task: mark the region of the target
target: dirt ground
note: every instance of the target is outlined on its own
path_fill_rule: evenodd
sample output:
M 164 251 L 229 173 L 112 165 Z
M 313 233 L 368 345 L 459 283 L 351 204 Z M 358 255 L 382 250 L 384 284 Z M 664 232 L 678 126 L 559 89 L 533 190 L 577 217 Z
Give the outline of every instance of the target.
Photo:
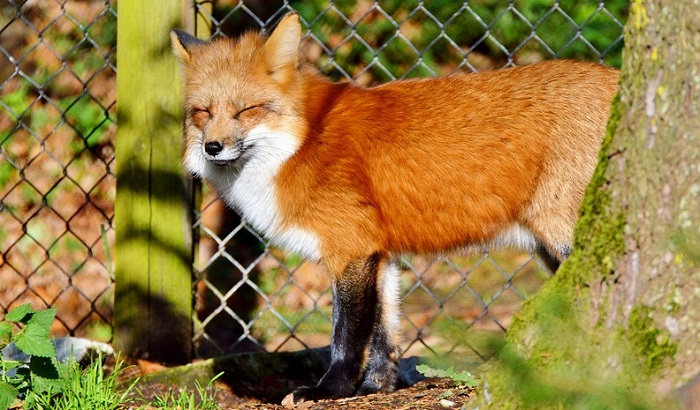
M 402 410 L 421 409 L 459 409 L 469 398 L 471 390 L 463 387 L 457 386 L 454 381 L 447 379 L 425 379 L 410 387 L 400 389 L 390 394 L 377 394 L 333 400 L 324 400 L 316 402 L 307 402 L 299 404 L 294 408 L 303 409 L 334 409 L 340 407 L 344 407 L 356 409 L 398 409 Z M 250 397 L 239 397 L 228 385 L 218 382 L 216 399 L 222 409 L 265 409 L 274 410 L 287 408 L 279 403 L 266 403 L 259 399 Z M 159 395 L 166 395 L 170 389 L 177 391 L 178 387 L 161 384 L 149 384 L 138 387 L 146 399 Z M 136 406 L 141 405 L 135 402 Z
M 128 385 L 138 378 L 139 382 L 129 395 L 133 399 L 126 408 L 141 408 L 147 403 L 153 403 L 156 397 L 163 397 L 173 393 L 177 395 L 184 389 L 195 393 L 194 380 L 199 380 L 201 386 L 211 379 L 211 371 L 217 373 L 223 370 L 223 376 L 218 378 L 212 389 L 217 403 L 223 409 L 286 409 L 282 402 L 286 395 L 297 387 L 311 384 L 323 374 L 328 364 L 329 352 L 326 348 L 308 351 L 292 353 L 241 355 L 233 355 L 220 360 L 215 359 L 177 367 L 167 368 L 160 365 L 142 360 L 128 360 L 117 377 L 123 387 Z M 358 409 L 459 409 L 465 404 L 473 390 L 459 385 L 454 380 L 445 378 L 424 378 L 415 369 L 418 358 L 401 359 L 399 366 L 400 379 L 405 386 L 392 393 L 301 403 L 293 407 L 299 409 L 333 409 L 339 407 Z M 109 358 L 105 368 L 114 367 L 114 358 Z

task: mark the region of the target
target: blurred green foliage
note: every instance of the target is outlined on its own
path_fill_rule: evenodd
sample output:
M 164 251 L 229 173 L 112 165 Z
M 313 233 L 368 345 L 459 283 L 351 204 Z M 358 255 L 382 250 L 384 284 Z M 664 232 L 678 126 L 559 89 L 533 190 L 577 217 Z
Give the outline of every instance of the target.
M 13 126 L 0 130 L 0 146 L 9 143 L 11 138 L 23 130 L 31 130 L 40 137 L 51 135 L 60 124 L 67 123 L 73 130 L 76 138 L 70 143 L 76 154 L 106 143 L 106 129 L 115 122 L 107 110 L 113 106 L 113 101 L 100 101 L 100 97 L 90 96 L 92 87 L 103 89 L 113 85 L 114 72 L 108 66 L 115 63 L 115 56 L 117 17 L 106 9 L 95 16 L 85 17 L 81 13 L 91 13 L 87 6 L 84 10 L 76 8 L 77 15 L 66 14 L 78 24 L 67 24 L 62 20 L 50 21 L 51 9 L 49 4 L 23 11 L 31 24 L 40 27 L 46 26 L 39 40 L 30 26 L 12 22 L 15 15 L 9 12 L 9 7 L 0 14 L 0 23 L 13 24 L 12 41 L 8 41 L 9 52 L 13 55 L 20 74 L 5 70 L 0 73 L 1 115 L 11 119 Z
M 434 377 L 443 378 L 448 378 L 454 381 L 458 387 L 459 386 L 473 388 L 479 385 L 479 380 L 467 371 L 455 371 L 453 367 L 449 367 L 445 369 L 437 368 L 433 368 L 428 365 L 421 364 L 416 366 L 416 370 L 428 378 Z
M 593 325 L 586 304 L 572 302 L 571 295 L 580 293 L 564 286 L 564 293 L 558 292 L 564 281 L 558 271 L 554 278 L 547 282 L 536 297 L 528 301 L 509 330 L 507 343 L 496 339 L 492 340 L 494 350 L 498 351 L 497 360 L 489 362 L 494 366 L 481 376 L 488 382 L 494 408 L 555 409 L 596 409 L 643 410 L 675 408 L 650 387 L 648 367 L 632 347 L 642 344 L 651 352 L 660 347 L 665 360 L 670 345 L 664 342 L 659 346 L 655 338 L 660 335 L 646 323 L 635 324 L 623 334 L 600 323 Z
M 598 61 L 614 66 L 619 66 L 624 22 L 629 1 L 625 0 L 596 1 L 554 0 L 475 0 L 466 2 L 451 0 L 435 0 L 424 2 L 417 0 L 387 0 L 378 2 L 379 7 L 366 0 L 353 0 L 329 4 L 327 0 L 295 0 L 290 2 L 308 24 L 313 39 L 322 45 L 320 64 L 327 73 L 336 78 L 361 79 L 363 75 L 371 75 L 367 82 L 381 82 L 400 77 L 413 77 L 449 73 L 462 66 L 472 69 L 496 68 L 512 64 L 525 64 L 549 58 L 567 58 Z

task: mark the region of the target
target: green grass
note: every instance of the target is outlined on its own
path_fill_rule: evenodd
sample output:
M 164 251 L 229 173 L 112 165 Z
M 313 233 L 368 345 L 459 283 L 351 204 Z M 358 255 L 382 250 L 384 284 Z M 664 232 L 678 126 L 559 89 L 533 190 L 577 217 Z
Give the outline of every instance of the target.
M 169 409 L 190 410 L 218 410 L 222 408 L 216 402 L 217 389 L 214 385 L 215 381 L 224 374 L 219 372 L 206 386 L 202 386 L 198 381 L 195 381 L 195 393 L 184 389 L 180 390 L 179 393 L 174 392 L 171 387 L 166 395 L 156 395 L 153 401 L 143 408 L 152 409 L 161 409 L 165 410 Z
M 113 371 L 106 375 L 102 368 L 102 359 L 101 354 L 84 369 L 74 359 L 58 366 L 59 374 L 58 380 L 51 384 L 51 387 L 38 393 L 30 392 L 25 399 L 24 408 L 29 409 L 80 410 L 78 409 L 113 410 L 123 408 L 128 399 L 128 395 L 134 386 L 135 382 L 123 389 L 117 387 L 116 376 L 122 366 L 122 362 L 118 361 Z
M 103 356 L 99 354 L 91 359 L 85 367 L 71 358 L 63 362 L 57 360 L 55 349 L 49 338 L 49 330 L 56 313 L 55 308 L 36 311 L 28 303 L 11 309 L 0 324 L 0 350 L 13 342 L 15 347 L 30 356 L 28 363 L 6 359 L 0 356 L 0 410 L 6 410 L 10 408 L 20 408 L 28 410 L 112 410 L 132 408 L 128 405 L 134 401 L 131 394 L 138 379 L 126 385 L 120 385 L 117 381 L 117 375 L 123 368 L 123 361 L 117 358 L 113 371 L 106 372 L 103 368 Z M 141 409 L 217 410 L 221 408 L 216 402 L 217 389 L 213 384 L 224 373 L 219 373 L 204 387 L 195 381 L 195 391 L 182 390 L 176 393 L 171 387 L 168 394 L 157 396 L 149 403 L 142 397 L 136 400 L 146 403 Z
M 103 410 L 118 409 L 127 401 L 127 397 L 134 384 L 118 390 L 116 376 L 123 364 L 118 359 L 113 371 L 108 374 L 103 373 L 101 355 L 93 359 L 84 370 L 75 360 L 70 359 L 64 362 L 57 361 L 55 348 L 48 337 L 56 312 L 55 308 L 37 311 L 28 303 L 14 308 L 7 313 L 4 321 L 0 322 L 0 349 L 13 343 L 16 348 L 29 356 L 28 362 L 6 359 L 0 356 L 0 410 L 4 410 L 21 404 L 22 408 L 44 410 L 82 409 Z

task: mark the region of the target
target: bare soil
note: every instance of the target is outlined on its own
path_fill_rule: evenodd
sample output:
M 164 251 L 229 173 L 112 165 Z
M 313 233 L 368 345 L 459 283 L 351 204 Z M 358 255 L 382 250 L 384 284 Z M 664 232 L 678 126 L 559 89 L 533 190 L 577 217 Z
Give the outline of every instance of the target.
M 355 409 L 447 409 L 452 408 L 459 409 L 470 397 L 471 390 L 457 385 L 451 379 L 425 379 L 410 387 L 403 388 L 388 394 L 377 394 L 333 400 L 323 400 L 316 402 L 305 402 L 294 407 L 300 409 L 334 409 L 340 407 L 347 407 Z M 279 403 L 267 403 L 255 397 L 239 397 L 226 383 L 217 383 L 216 399 L 222 409 L 287 409 Z M 150 400 L 157 395 L 164 396 L 171 390 L 178 391 L 180 387 L 156 383 L 138 386 L 141 392 L 146 400 Z M 279 392 L 262 392 L 263 394 L 274 395 Z M 138 406 L 138 402 L 133 403 Z
M 202 386 L 211 378 L 211 372 L 225 371 L 213 386 L 214 398 L 221 409 L 282 409 L 288 408 L 309 409 L 331 409 L 339 407 L 349 407 L 355 409 L 460 409 L 469 398 L 473 390 L 459 385 L 453 380 L 445 378 L 425 378 L 416 382 L 422 376 L 415 371 L 416 360 L 404 359 L 399 366 L 401 378 L 407 386 L 402 387 L 391 393 L 384 393 L 333 400 L 323 400 L 315 402 L 307 402 L 285 407 L 282 403 L 285 396 L 299 386 L 313 384 L 325 371 L 329 354 L 327 348 L 293 353 L 233 355 L 221 360 L 205 361 L 189 365 L 170 368 L 142 360 L 127 361 L 128 365 L 120 373 L 118 379 L 124 387 L 139 378 L 139 382 L 130 394 L 132 400 L 127 408 L 139 408 L 148 403 L 153 403 L 156 398 L 180 393 L 183 389 L 196 394 L 194 380 L 198 380 Z M 113 358 L 106 363 L 107 368 L 114 365 Z

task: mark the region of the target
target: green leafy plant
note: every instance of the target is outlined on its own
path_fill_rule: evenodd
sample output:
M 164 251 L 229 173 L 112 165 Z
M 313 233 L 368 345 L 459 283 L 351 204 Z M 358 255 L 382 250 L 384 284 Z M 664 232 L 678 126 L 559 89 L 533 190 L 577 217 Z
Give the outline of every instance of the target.
M 127 396 L 137 381 L 117 392 L 116 376 L 123 363 L 118 359 L 113 371 L 107 375 L 103 372 L 101 355 L 91 361 L 85 369 L 73 359 L 62 362 L 57 361 L 55 348 L 49 337 L 50 328 L 56 314 L 55 308 L 38 311 L 33 310 L 30 304 L 24 304 L 11 310 L 0 324 L 0 348 L 4 349 L 14 342 L 14 348 L 28 356 L 28 361 L 6 359 L 0 355 L 0 410 L 5 410 L 21 401 L 24 409 L 77 409 L 110 410 L 120 408 L 127 400 Z
M 31 391 L 43 391 L 51 388 L 52 383 L 58 379 L 58 366 L 55 358 L 56 354 L 55 348 L 49 339 L 49 330 L 56 313 L 55 308 L 40 311 L 36 311 L 31 308 L 31 304 L 24 304 L 13 309 L 5 315 L 5 320 L 0 323 L 0 348 L 4 348 L 13 343 L 17 349 L 29 356 L 28 367 L 25 362 L 14 360 L 7 360 L 0 356 L 0 409 L 7 409 L 17 400 L 24 397 Z M 19 327 L 19 331 L 12 331 L 15 326 Z
M 214 385 L 215 381 L 223 375 L 223 372 L 215 376 L 206 386 L 202 386 L 198 381 L 195 381 L 195 392 L 188 391 L 187 389 L 183 389 L 178 393 L 173 392 L 171 387 L 166 395 L 155 395 L 153 402 L 149 404 L 146 408 L 153 409 L 164 409 L 199 410 L 218 410 L 222 408 L 216 403 L 216 395 L 218 390 Z
M 479 385 L 479 381 L 470 373 L 466 371 L 456 371 L 451 367 L 447 369 L 436 369 L 424 364 L 416 365 L 416 370 L 425 376 L 428 377 L 447 378 L 453 380 L 457 385 L 470 388 L 474 388 Z
M 112 372 L 105 374 L 102 365 L 103 360 L 100 353 L 84 370 L 76 360 L 70 360 L 63 364 L 59 364 L 59 381 L 53 385 L 51 389 L 45 389 L 40 392 L 29 392 L 25 404 L 25 408 L 61 410 L 77 410 L 81 409 L 104 410 L 114 410 L 122 408 L 129 400 L 128 396 L 138 380 L 134 380 L 131 384 L 124 389 L 117 389 L 117 374 L 121 370 L 123 362 L 118 359 Z

